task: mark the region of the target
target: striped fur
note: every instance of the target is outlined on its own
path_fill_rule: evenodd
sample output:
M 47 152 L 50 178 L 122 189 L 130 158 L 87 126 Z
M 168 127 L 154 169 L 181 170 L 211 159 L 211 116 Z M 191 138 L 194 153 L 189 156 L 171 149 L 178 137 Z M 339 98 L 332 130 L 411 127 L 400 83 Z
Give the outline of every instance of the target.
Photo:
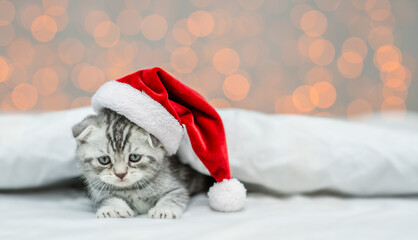
M 174 156 L 168 156 L 163 146 L 157 139 L 140 127 L 131 122 L 126 118 L 109 109 L 104 109 L 97 115 L 89 116 L 80 123 L 73 127 L 73 134 L 77 142 L 77 155 L 83 167 L 84 173 L 83 177 L 87 183 L 89 194 L 94 203 L 98 206 L 97 217 L 128 217 L 146 213 L 153 218 L 176 218 L 181 216 L 192 194 L 207 190 L 213 179 L 200 174 L 183 164 Z M 138 162 L 133 162 L 129 160 L 131 153 L 142 156 Z M 99 158 L 104 156 L 109 157 L 111 162 L 105 165 L 99 162 Z

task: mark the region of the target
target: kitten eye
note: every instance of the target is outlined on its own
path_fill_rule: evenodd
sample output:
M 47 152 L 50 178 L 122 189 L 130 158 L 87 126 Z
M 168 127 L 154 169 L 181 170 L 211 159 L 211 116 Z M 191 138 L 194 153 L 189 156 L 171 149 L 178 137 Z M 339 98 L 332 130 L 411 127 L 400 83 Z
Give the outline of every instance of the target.
M 131 162 L 137 162 L 141 159 L 141 155 L 137 154 L 130 154 L 129 159 Z
M 111 161 L 109 156 L 102 156 L 98 158 L 98 160 L 102 165 L 106 165 L 110 163 Z

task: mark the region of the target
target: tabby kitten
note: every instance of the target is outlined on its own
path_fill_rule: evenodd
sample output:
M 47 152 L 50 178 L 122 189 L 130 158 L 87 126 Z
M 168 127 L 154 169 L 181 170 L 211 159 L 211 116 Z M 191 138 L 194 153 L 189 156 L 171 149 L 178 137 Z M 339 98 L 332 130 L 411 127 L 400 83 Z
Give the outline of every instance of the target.
M 181 216 L 187 205 L 190 196 L 196 193 L 207 190 L 211 183 L 211 178 L 200 174 L 181 162 L 175 157 L 169 157 L 161 143 L 152 135 L 123 116 L 109 109 L 105 109 L 97 115 L 91 115 L 72 128 L 73 134 L 77 142 L 77 155 L 83 168 L 85 181 L 91 198 L 98 207 L 96 215 L 100 218 L 111 218 L 118 217 L 123 218 L 148 213 L 149 218 L 177 218 Z

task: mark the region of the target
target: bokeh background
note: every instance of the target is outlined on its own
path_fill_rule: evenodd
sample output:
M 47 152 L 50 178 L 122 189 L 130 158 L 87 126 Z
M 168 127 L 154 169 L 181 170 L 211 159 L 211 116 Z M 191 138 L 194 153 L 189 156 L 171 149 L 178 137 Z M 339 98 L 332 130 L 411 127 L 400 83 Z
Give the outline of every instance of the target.
M 46 0 L 22 1 L 0 0 L 0 110 L 5 111 L 48 111 L 68 109 L 89 105 L 92 94 L 105 82 L 147 67 L 160 66 L 199 92 L 216 107 L 236 107 L 272 113 L 287 113 L 345 117 L 360 114 L 393 110 L 403 111 L 418 110 L 418 85 L 415 78 L 418 52 L 417 42 L 418 38 L 417 0 L 240 0 L 236 1 L 214 0 L 192 0 L 188 1 L 166 0 L 102 0 L 88 1 Z

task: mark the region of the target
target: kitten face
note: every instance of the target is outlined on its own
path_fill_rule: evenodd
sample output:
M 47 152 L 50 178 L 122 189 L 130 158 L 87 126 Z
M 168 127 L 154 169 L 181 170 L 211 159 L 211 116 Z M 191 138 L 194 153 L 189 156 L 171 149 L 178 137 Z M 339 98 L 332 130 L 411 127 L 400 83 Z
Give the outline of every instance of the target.
M 140 185 L 151 180 L 161 169 L 163 160 L 165 155 L 165 151 L 157 139 L 141 128 L 132 123 L 124 117 L 108 110 L 96 117 L 91 116 L 73 128 L 73 133 L 78 143 L 77 154 L 82 164 L 85 173 L 84 176 L 91 184 L 99 184 L 103 182 L 118 188 L 140 187 Z

